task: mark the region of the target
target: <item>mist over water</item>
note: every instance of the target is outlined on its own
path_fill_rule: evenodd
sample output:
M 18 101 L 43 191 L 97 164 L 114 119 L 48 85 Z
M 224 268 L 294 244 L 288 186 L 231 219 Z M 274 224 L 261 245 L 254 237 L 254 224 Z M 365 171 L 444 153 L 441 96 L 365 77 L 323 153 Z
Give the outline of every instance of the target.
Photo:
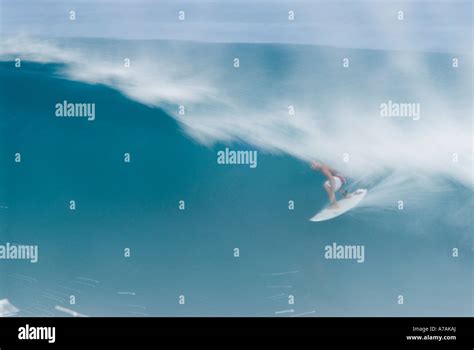
M 447 180 L 472 188 L 472 171 L 470 99 L 472 67 L 470 55 L 343 49 L 297 45 L 210 44 L 185 42 L 90 40 L 43 40 L 24 37 L 7 39 L 0 52 L 4 60 L 20 54 L 24 59 L 38 62 L 63 64 L 57 74 L 66 78 L 91 84 L 102 84 L 118 90 L 135 101 L 164 110 L 178 121 L 188 134 L 202 144 L 211 145 L 217 142 L 242 142 L 253 146 L 264 152 L 288 154 L 304 161 L 319 159 L 339 169 L 349 176 L 369 185 L 372 178 L 387 175 L 397 178 L 398 187 L 414 183 L 432 189 L 432 181 Z M 419 117 L 381 117 L 381 105 L 388 102 L 419 104 Z M 343 69 L 341 60 L 350 56 L 349 67 Z M 452 66 L 453 56 L 461 62 L 457 69 Z M 123 68 L 124 58 L 130 58 L 130 68 Z M 384 183 L 391 184 L 391 180 L 379 184 L 380 191 L 386 191 Z M 183 106 L 186 114 L 179 116 L 179 106 Z M 239 68 L 233 67 L 235 58 L 239 58 Z M 289 113 L 290 105 L 294 114 Z

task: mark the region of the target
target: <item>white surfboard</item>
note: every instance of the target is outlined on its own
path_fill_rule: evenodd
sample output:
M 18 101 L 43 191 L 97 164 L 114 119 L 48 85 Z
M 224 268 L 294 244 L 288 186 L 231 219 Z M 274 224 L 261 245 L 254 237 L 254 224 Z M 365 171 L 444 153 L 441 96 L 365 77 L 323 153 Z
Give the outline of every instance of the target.
M 329 220 L 341 215 L 346 212 L 357 206 L 360 202 L 365 196 L 367 192 L 367 189 L 358 189 L 358 190 L 350 194 L 350 198 L 344 198 L 338 201 L 339 208 L 335 209 L 327 208 L 323 209 L 310 219 L 310 221 L 316 222 Z

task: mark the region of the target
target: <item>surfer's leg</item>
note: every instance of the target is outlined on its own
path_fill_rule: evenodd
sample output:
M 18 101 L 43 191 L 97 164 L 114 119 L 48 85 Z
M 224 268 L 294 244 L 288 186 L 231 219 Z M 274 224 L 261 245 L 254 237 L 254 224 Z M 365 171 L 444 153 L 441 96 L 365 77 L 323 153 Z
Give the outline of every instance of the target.
M 329 181 L 327 181 L 324 183 L 324 187 L 328 195 L 329 199 L 331 203 L 331 208 L 337 208 L 339 207 L 336 200 L 334 191 L 333 190 Z

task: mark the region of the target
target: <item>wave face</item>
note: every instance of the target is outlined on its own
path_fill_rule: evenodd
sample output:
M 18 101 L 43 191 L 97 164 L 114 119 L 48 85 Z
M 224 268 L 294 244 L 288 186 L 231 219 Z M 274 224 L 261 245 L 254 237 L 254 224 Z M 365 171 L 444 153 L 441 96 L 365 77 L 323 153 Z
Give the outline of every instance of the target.
M 38 266 L 1 265 L 0 276 L 7 282 L 2 292 L 24 315 L 51 312 L 59 316 L 54 305 L 63 305 L 72 289 L 84 297 L 73 311 L 86 315 L 271 315 L 288 308 L 288 294 L 296 295 L 295 312 L 328 316 L 369 315 L 471 315 L 472 287 L 471 283 L 472 185 L 471 56 L 454 54 L 361 50 L 298 45 L 256 44 L 219 44 L 184 42 L 81 39 L 47 39 L 24 37 L 3 40 L 1 48 L 1 128 L 6 144 L 0 153 L 4 171 L 0 175 L 0 192 L 8 209 L 0 210 L 2 239 L 12 242 L 37 242 L 42 252 Z M 342 171 L 350 180 L 350 188 L 367 187 L 370 192 L 360 207 L 336 220 L 316 225 L 307 220 L 328 201 L 321 186 L 323 177 L 310 171 L 307 161 L 317 158 Z M 63 100 L 97 102 L 97 119 L 90 123 L 60 123 L 52 116 L 54 104 Z M 215 152 L 226 147 L 259 150 L 257 169 L 217 166 Z M 325 260 L 322 248 L 333 243 L 366 245 L 365 264 Z M 421 114 L 409 117 L 381 116 L 382 103 L 417 103 Z M 26 158 L 21 168 L 7 160 L 20 149 Z M 186 308 L 168 302 L 184 292 L 190 302 Z M 134 167 L 123 169 L 122 154 L 131 149 Z M 81 208 L 73 215 L 63 207 L 73 196 Z M 126 263 L 118 252 L 131 245 L 133 259 Z M 188 211 L 179 213 L 174 204 L 185 197 Z M 409 302 L 402 307 L 396 303 L 396 295 L 403 294 Z M 230 256 L 236 246 L 242 251 L 239 263 Z M 13 59 L 22 58 L 22 70 L 14 68 Z M 288 211 L 288 200 L 295 200 L 296 210 Z M 404 200 L 405 211 L 397 210 L 398 200 Z M 450 253 L 455 247 L 461 252 L 456 260 Z M 459 58 L 459 68 L 452 68 L 453 57 Z M 130 58 L 130 68 L 124 68 L 124 58 Z M 346 56 L 350 67 L 341 67 Z
M 61 40 L 51 41 L 13 38 L 4 42 L 1 53 L 2 60 L 18 56 L 37 62 L 63 64 L 59 74 L 69 79 L 94 84 L 102 84 L 118 90 L 131 99 L 149 106 L 162 108 L 179 122 L 189 135 L 205 145 L 221 142 L 241 141 L 266 152 L 287 154 L 305 161 L 316 158 L 328 163 L 367 185 L 387 175 L 406 178 L 422 177 L 420 184 L 432 188 L 434 179 L 452 181 L 472 189 L 472 169 L 470 99 L 472 67 L 471 57 L 450 54 L 338 49 L 322 47 L 279 45 L 213 44 L 155 41 Z M 418 103 L 419 117 L 381 117 L 381 105 L 391 103 Z M 124 57 L 131 60 L 131 68 L 123 68 Z M 452 68 L 453 57 L 459 58 L 460 67 Z M 185 106 L 186 116 L 179 116 L 179 106 Z M 349 58 L 349 68 L 343 68 L 343 58 Z M 234 68 L 234 58 L 239 58 L 240 68 Z

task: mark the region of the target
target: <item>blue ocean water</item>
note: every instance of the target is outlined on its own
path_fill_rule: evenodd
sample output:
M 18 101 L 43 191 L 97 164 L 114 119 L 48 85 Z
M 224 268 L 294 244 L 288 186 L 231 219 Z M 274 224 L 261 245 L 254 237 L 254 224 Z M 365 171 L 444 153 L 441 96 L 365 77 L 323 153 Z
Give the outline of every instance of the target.
M 454 180 L 449 192 L 436 195 L 436 199 L 413 210 L 356 210 L 331 221 L 316 224 L 307 220 L 328 202 L 322 186 L 325 177 L 311 171 L 306 162 L 283 152 L 259 150 L 257 167 L 217 165 L 216 152 L 225 148 L 244 149 L 255 147 L 245 139 L 203 143 L 190 136 L 185 127 L 169 113 L 170 100 L 161 106 L 143 104 L 104 84 L 90 84 L 62 76 L 63 63 L 39 63 L 26 60 L 18 70 L 11 61 L 1 62 L 0 124 L 3 145 L 0 149 L 0 201 L 9 208 L 0 210 L 1 241 L 39 245 L 39 263 L 4 261 L 0 265 L 0 296 L 5 296 L 21 310 L 20 315 L 64 315 L 53 308 L 59 304 L 90 316 L 213 316 L 286 316 L 304 314 L 311 316 L 345 316 L 472 315 L 472 189 Z M 246 74 L 222 73 L 214 79 L 226 83 L 228 95 L 236 96 L 247 107 L 269 103 L 275 96 L 298 97 L 307 105 L 330 109 L 336 103 L 331 96 L 347 96 L 340 104 L 367 103 L 367 96 L 404 96 L 404 86 L 379 82 L 370 73 L 376 63 L 389 58 L 389 54 L 354 49 L 353 61 L 362 60 L 366 69 L 342 79 L 343 72 L 329 69 L 335 49 L 300 46 L 252 45 L 189 44 L 196 71 L 232 58 L 235 51 L 242 52 L 240 61 L 255 64 Z M 429 61 L 437 75 L 430 83 L 457 96 L 460 104 L 469 104 L 469 91 L 465 91 L 461 76 L 453 77 L 438 67 L 446 56 L 434 53 Z M 95 102 L 97 118 L 92 123 L 80 118 L 63 119 L 54 117 L 54 105 L 62 100 Z M 333 243 L 365 245 L 365 263 L 324 259 L 324 247 Z M 96 45 L 112 55 L 121 43 L 98 41 L 78 41 L 73 45 Z M 313 57 L 320 57 L 326 68 L 308 68 Z M 175 50 L 180 44 L 167 43 L 164 50 Z M 206 103 L 197 103 L 194 110 L 206 111 Z M 75 200 L 78 208 L 69 211 L 69 200 Z M 23 156 L 20 164 L 13 161 L 17 151 Z M 131 153 L 131 163 L 124 163 L 123 154 Z M 185 200 L 185 210 L 178 210 L 179 200 Z M 131 257 L 124 257 L 124 248 L 131 248 Z M 287 209 L 289 200 L 296 202 L 294 210 Z M 453 257 L 452 249 L 459 248 L 459 257 Z M 180 294 L 185 296 L 185 304 L 178 304 Z M 402 306 L 397 302 L 399 294 L 405 298 Z M 69 304 L 69 296 L 75 295 L 75 304 Z M 234 248 L 239 248 L 240 256 L 234 257 Z M 312 91 L 305 88 L 314 81 Z M 158 45 L 152 42 L 139 45 Z

